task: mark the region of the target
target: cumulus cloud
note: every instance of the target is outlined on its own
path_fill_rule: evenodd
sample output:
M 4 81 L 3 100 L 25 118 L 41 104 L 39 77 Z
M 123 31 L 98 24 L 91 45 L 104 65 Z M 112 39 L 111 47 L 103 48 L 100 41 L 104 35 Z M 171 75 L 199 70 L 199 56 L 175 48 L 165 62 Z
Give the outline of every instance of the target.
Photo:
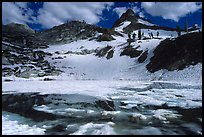
M 29 10 L 28 3 L 26 2 L 3 2 L 2 5 L 2 23 L 4 24 L 13 23 L 11 22 L 23 24 L 30 23 L 34 22 L 32 17 L 31 19 L 33 12 L 30 8 Z
M 21 23 L 25 23 L 27 21 L 27 17 L 25 16 L 23 16 L 23 9 L 21 8 L 22 7 L 12 2 L 3 2 L 2 5 L 2 22 L 3 24 L 7 24 L 12 22 Z
M 109 10 L 110 8 L 114 3 L 112 2 L 45 2 L 42 8 L 39 10 L 37 19 L 38 23 L 42 25 L 45 28 L 50 28 L 54 26 L 59 25 L 67 21 L 68 20 L 78 20 L 82 21 L 83 20 L 87 22 L 87 23 L 94 24 L 98 23 L 102 18 L 102 13 L 104 9 L 105 9 Z
M 27 7 L 28 2 L 15 2 L 16 5 L 20 8 L 26 9 L 28 6 Z
M 186 16 L 188 13 L 192 13 L 202 8 L 202 4 L 201 3 L 193 2 L 142 2 L 141 5 L 142 8 L 148 13 L 153 16 L 160 16 L 165 19 L 170 19 L 176 21 L 177 21 L 182 17 Z

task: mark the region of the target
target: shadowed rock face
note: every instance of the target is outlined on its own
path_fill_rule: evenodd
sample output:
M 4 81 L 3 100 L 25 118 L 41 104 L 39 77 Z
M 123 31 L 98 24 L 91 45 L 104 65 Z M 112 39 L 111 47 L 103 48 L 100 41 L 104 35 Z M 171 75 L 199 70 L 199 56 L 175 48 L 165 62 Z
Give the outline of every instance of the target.
M 162 69 L 173 70 L 177 70 L 177 69 L 181 70 L 190 65 L 194 65 L 200 62 L 202 62 L 202 32 L 195 32 L 197 33 L 192 33 L 180 36 L 174 40 L 167 39 L 161 42 L 154 51 L 154 56 L 150 59 L 150 63 L 145 67 L 151 72 L 154 72 L 159 70 Z

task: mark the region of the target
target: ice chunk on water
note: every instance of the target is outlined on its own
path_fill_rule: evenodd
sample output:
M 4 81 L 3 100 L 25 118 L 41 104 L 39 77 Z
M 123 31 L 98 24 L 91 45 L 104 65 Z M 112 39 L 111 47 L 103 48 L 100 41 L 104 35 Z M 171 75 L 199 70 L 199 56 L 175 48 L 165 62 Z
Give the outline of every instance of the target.
M 154 113 L 153 117 L 156 118 L 157 118 L 163 121 L 174 119 L 176 119 L 182 116 L 176 113 L 178 112 L 169 110 L 161 109 L 156 109 L 158 110 L 154 110 L 153 113 Z
M 111 126 L 115 124 L 111 122 L 108 122 L 104 124 L 95 124 L 91 122 L 92 123 L 88 123 L 79 127 L 79 130 L 71 134 L 74 135 L 114 135 L 116 134 L 114 130 Z

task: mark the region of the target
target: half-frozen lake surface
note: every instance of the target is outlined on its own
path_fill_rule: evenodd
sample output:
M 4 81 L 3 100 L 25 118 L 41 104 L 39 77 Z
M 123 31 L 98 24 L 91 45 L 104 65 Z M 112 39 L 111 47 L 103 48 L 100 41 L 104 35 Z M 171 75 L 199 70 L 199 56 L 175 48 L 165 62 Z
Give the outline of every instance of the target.
M 179 83 L 167 81 L 153 81 L 149 82 L 135 81 L 122 81 L 84 80 L 45 81 L 29 80 L 3 82 L 3 86 L 2 101 L 3 105 L 2 122 L 2 134 L 71 134 L 98 134 L 147 135 L 160 135 L 184 134 L 202 135 L 202 85 L 198 84 Z

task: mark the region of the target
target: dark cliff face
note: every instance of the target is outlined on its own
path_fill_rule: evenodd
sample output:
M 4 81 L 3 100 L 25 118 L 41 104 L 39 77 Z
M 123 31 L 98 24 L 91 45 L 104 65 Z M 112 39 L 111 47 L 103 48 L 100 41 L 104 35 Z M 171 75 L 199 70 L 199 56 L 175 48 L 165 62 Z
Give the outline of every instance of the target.
M 190 65 L 194 65 L 200 62 L 202 63 L 202 32 L 194 32 L 196 33 L 191 33 L 183 35 L 179 37 L 174 40 L 167 39 L 161 42 L 154 51 L 154 56 L 150 59 L 150 63 L 145 67 L 151 72 L 154 72 L 160 70 L 160 69 L 175 70 L 181 70 Z

